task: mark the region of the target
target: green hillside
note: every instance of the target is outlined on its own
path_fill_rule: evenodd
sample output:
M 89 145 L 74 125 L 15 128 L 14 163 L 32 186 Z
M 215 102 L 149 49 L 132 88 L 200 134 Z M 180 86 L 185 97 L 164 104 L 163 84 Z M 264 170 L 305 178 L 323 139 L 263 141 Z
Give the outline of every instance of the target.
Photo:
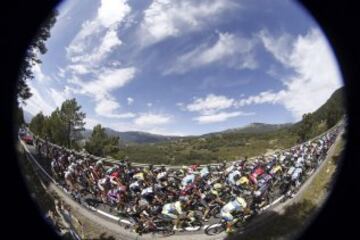
M 345 112 L 343 105 L 343 95 L 344 89 L 340 88 L 333 93 L 326 103 L 313 113 L 305 114 L 303 120 L 295 124 L 281 124 L 275 125 L 259 123 L 252 124 L 244 128 L 232 129 L 217 133 L 212 133 L 195 137 L 186 137 L 160 143 L 142 144 L 136 144 L 123 147 L 118 153 L 113 156 L 116 159 L 121 159 L 126 156 L 132 161 L 146 163 L 160 163 L 177 165 L 195 163 L 206 163 L 217 162 L 225 160 L 232 160 L 259 155 L 290 147 L 297 143 L 311 138 L 325 131 L 338 122 Z

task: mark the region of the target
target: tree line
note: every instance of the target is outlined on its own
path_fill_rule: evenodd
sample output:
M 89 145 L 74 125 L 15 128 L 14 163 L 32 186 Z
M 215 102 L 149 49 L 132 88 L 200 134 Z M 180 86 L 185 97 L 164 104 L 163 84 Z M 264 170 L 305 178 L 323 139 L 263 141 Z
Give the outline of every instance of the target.
M 35 134 L 40 137 L 58 145 L 79 150 L 83 146 L 86 151 L 97 156 L 101 156 L 102 157 L 115 154 L 119 151 L 119 137 L 112 137 L 107 135 L 104 128 L 99 124 L 94 126 L 91 137 L 86 141 L 85 145 L 80 142 L 83 138 L 82 132 L 84 131 L 85 120 L 86 114 L 81 111 L 81 107 L 77 102 L 75 98 L 66 100 L 48 116 L 45 115 L 41 112 L 33 117 L 29 125 L 30 130 Z

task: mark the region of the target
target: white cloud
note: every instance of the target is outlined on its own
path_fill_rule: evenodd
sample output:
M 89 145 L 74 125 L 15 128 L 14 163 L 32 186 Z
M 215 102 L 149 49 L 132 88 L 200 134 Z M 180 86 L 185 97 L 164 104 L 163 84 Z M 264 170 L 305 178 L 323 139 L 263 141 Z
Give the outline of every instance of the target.
M 263 92 L 256 96 L 251 96 L 245 99 L 242 99 L 236 102 L 236 106 L 240 107 L 245 105 L 267 103 L 277 103 L 281 104 L 292 113 L 294 119 L 300 120 L 304 113 L 313 112 L 324 103 L 336 89 L 342 86 L 342 79 L 334 56 L 328 43 L 319 29 L 310 29 L 306 35 L 299 35 L 295 39 L 286 34 L 281 35 L 277 37 L 271 36 L 266 31 L 262 31 L 259 35 L 263 42 L 265 48 L 281 63 L 286 67 L 293 70 L 295 73 L 286 79 L 282 79 L 285 89 L 275 93 L 271 91 Z
M 74 38 L 66 49 L 68 57 L 72 63 L 65 69 L 71 71 L 71 76 L 68 80 L 69 83 L 77 85 L 80 88 L 72 88 L 71 91 L 78 94 L 84 94 L 91 97 L 96 102 L 95 111 L 98 115 L 111 118 L 128 118 L 136 116 L 132 113 L 118 113 L 117 111 L 121 106 L 111 94 L 111 92 L 122 87 L 133 79 L 135 72 L 135 68 L 131 67 L 119 69 L 118 65 L 104 68 L 102 63 L 114 49 L 122 44 L 122 41 L 118 38 L 117 29 L 131 11 L 130 7 L 127 0 L 102 0 L 97 12 L 96 17 L 83 23 L 79 32 Z M 83 81 L 78 78 L 79 75 L 91 73 L 91 78 L 96 79 L 91 81 Z M 65 72 L 59 72 L 64 76 Z
M 87 66 L 85 65 L 87 64 L 72 64 L 74 65 L 70 65 L 66 68 L 77 74 L 85 74 L 89 73 L 89 70 Z M 65 70 L 63 70 L 59 72 L 60 76 L 64 77 L 64 74 Z
M 148 102 L 147 105 L 149 108 L 152 107 L 153 104 L 150 102 Z
M 43 72 L 40 64 L 35 64 L 32 66 L 32 70 L 31 70 L 34 75 L 34 79 L 38 81 L 39 82 L 43 82 L 51 79 L 46 75 Z
M 235 102 L 234 106 L 238 107 L 242 107 L 248 105 L 256 104 L 271 103 L 273 104 L 281 102 L 286 94 L 287 94 L 286 91 L 283 90 L 278 92 L 266 91 L 260 93 L 260 94 L 241 99 Z
M 142 114 L 134 120 L 134 123 L 139 126 L 146 127 L 144 126 L 160 125 L 165 124 L 170 122 L 171 118 L 171 116 L 166 115 L 162 114 L 146 113 L 144 114 Z
M 144 12 L 144 18 L 139 33 L 139 39 L 141 39 L 142 45 L 149 45 L 158 42 L 167 38 L 181 35 L 182 33 L 201 29 L 204 26 L 215 19 L 219 18 L 220 14 L 226 10 L 233 9 L 238 6 L 230 1 L 226 0 L 220 0 L 212 1 L 208 0 L 196 1 L 184 0 L 180 1 L 174 0 L 154 0 L 150 6 Z
M 106 34 L 104 37 L 102 42 L 99 48 L 98 47 L 99 55 L 101 56 L 105 55 L 107 53 L 116 46 L 120 46 L 122 44 L 121 40 L 117 37 L 117 33 L 114 29 L 110 29 Z
M 221 122 L 228 120 L 230 118 L 232 118 L 240 116 L 247 116 L 255 114 L 253 113 L 247 113 L 239 111 L 234 111 L 236 112 L 221 112 L 213 114 L 207 115 L 202 115 L 194 118 L 197 122 L 201 124 L 205 124 Z
M 98 124 L 100 124 L 98 120 L 97 122 L 97 120 L 92 118 L 86 117 L 85 120 L 85 128 L 88 129 L 94 129 L 92 128 Z
M 295 41 L 294 36 L 291 35 L 287 33 L 284 33 L 277 37 L 270 35 L 270 33 L 266 30 L 261 30 L 258 34 L 258 36 L 262 42 L 266 50 L 270 52 L 277 60 L 286 65 L 288 64 L 289 56 L 290 56 L 293 49 L 293 45 Z
M 90 94 L 94 96 L 98 99 L 101 99 L 112 91 L 122 87 L 131 81 L 134 77 L 136 70 L 132 66 L 128 68 L 114 69 L 107 69 L 103 72 L 98 75 L 96 80 L 88 82 L 81 82 L 80 84 L 84 93 Z
M 79 32 L 74 38 L 66 49 L 68 58 L 74 63 L 86 63 L 92 68 L 96 67 L 98 62 L 105 58 L 112 49 L 122 44 L 121 40 L 118 38 L 116 30 L 120 24 L 131 11 L 131 7 L 128 5 L 127 0 L 102 0 L 96 17 L 83 23 Z
M 102 99 L 96 103 L 95 112 L 99 115 L 104 117 L 121 119 L 126 118 L 132 118 L 136 116 L 135 114 L 130 112 L 129 113 L 125 113 L 119 114 L 114 112 L 120 108 L 120 104 L 113 99 Z
M 199 112 L 203 114 L 212 114 L 220 110 L 226 109 L 231 107 L 234 103 L 234 99 L 230 98 L 228 98 L 225 96 L 219 96 L 211 94 L 210 94 L 205 98 L 197 98 L 191 103 L 185 106 L 188 111 L 195 112 Z
M 70 98 L 68 93 L 64 91 L 64 92 L 59 91 L 53 88 L 51 88 L 49 89 L 49 93 L 51 96 L 53 101 L 57 107 L 61 106 L 61 105 L 66 99 Z
M 66 73 L 65 69 L 61 68 L 62 67 L 57 67 L 58 71 L 57 75 L 62 78 L 66 77 L 65 76 L 65 72 Z
M 32 96 L 28 99 L 26 100 L 26 104 L 24 107 L 25 110 L 29 112 L 33 115 L 35 115 L 41 111 L 46 115 L 50 115 L 51 113 L 55 108 L 56 107 L 50 104 L 49 104 L 48 100 L 43 98 L 43 95 L 30 83 L 32 82 L 28 82 L 28 85 L 32 94 Z
M 233 68 L 243 69 L 247 68 L 249 69 L 253 69 L 257 68 L 257 64 L 252 50 L 253 50 L 255 43 L 256 39 L 249 39 L 240 37 L 230 33 L 219 33 L 218 40 L 212 45 L 204 44 L 185 54 L 181 56 L 176 60 L 175 64 L 164 72 L 164 74 L 175 73 L 183 73 L 195 68 L 210 64 L 215 62 L 219 62 Z
M 134 101 L 134 99 L 130 97 L 128 97 L 127 100 L 128 105 L 132 105 L 132 104 Z
M 149 133 L 161 135 L 166 136 L 184 136 L 189 135 L 182 132 L 169 130 L 170 129 L 156 127 L 154 128 L 146 129 L 145 131 Z M 140 131 L 142 130 L 137 130 Z
M 100 8 L 98 9 L 98 13 L 97 17 L 101 23 L 104 27 L 109 27 L 114 24 L 121 22 L 130 12 L 131 8 L 128 4 L 128 0 L 102 0 Z
M 96 80 L 88 82 L 81 81 L 81 80 L 75 77 L 71 79 L 71 83 L 80 87 L 77 89 L 75 88 L 71 90 L 79 94 L 84 94 L 90 96 L 96 102 L 95 111 L 98 115 L 111 118 L 130 118 L 136 116 L 132 113 L 123 113 L 121 114 L 116 112 L 120 107 L 120 105 L 114 98 L 111 94 L 111 92 L 124 86 L 131 81 L 134 77 L 136 72 L 135 68 L 129 67 L 130 68 L 114 69 L 107 69 L 103 72 L 98 75 Z
M 343 84 L 336 60 L 328 43 L 320 31 L 312 28 L 305 36 L 299 36 L 295 42 L 288 64 L 298 73 L 284 82 L 287 88 L 287 94 L 284 98 L 283 105 L 292 112 L 295 118 L 300 119 L 304 113 L 311 112 L 315 110 L 329 98 L 331 94 Z
M 106 33 L 103 37 L 98 39 L 102 40 L 98 43 L 98 46 L 93 46 L 91 50 L 88 51 L 91 53 L 85 53 L 85 51 L 80 54 L 71 57 L 71 60 L 74 62 L 86 64 L 85 66 L 88 68 L 92 68 L 96 67 L 98 63 L 104 59 L 114 48 L 120 46 L 123 42 L 118 38 L 116 30 L 112 29 L 111 29 L 106 32 Z M 79 65 L 74 65 L 77 66 Z M 83 72 L 78 72 L 81 73 Z

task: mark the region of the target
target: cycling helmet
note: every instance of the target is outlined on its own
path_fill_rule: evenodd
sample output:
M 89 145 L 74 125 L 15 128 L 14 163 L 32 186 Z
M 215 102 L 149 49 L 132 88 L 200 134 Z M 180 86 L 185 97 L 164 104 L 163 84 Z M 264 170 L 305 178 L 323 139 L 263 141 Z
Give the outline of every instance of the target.
M 179 200 L 181 203 L 185 203 L 190 199 L 186 196 L 181 196 L 180 195 Z
M 239 183 L 239 184 L 243 185 L 241 184 L 248 184 L 249 182 L 248 178 L 245 176 L 244 176 L 240 178 Z
M 213 195 L 218 196 L 219 195 L 218 191 L 217 191 L 214 189 L 213 189 L 210 191 Z

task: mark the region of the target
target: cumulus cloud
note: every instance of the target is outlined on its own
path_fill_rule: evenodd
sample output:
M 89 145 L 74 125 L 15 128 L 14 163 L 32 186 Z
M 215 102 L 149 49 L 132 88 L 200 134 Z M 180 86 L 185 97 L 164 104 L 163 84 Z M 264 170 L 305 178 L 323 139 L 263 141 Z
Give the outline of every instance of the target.
M 128 112 L 130 113 L 124 113 L 120 114 L 118 113 L 114 113 L 120 108 L 120 104 L 113 99 L 106 99 L 104 98 L 97 102 L 95 109 L 95 112 L 99 115 L 105 117 L 122 119 L 123 118 L 132 118 L 136 116 L 134 113 Z
M 267 91 L 263 92 L 258 95 L 242 99 L 236 102 L 237 107 L 251 104 L 272 103 L 277 103 L 281 104 L 292 113 L 294 119 L 300 120 L 304 113 L 313 112 L 327 100 L 332 93 L 342 85 L 342 79 L 334 56 L 328 43 L 319 29 L 312 28 L 304 35 L 299 35 L 296 37 L 292 37 L 285 33 L 279 36 L 272 36 L 266 30 L 261 31 L 259 35 L 266 50 L 276 59 L 286 67 L 293 70 L 293 74 L 285 79 L 282 79 L 285 88 L 278 92 Z
M 196 98 L 189 104 L 185 105 L 182 103 L 177 105 L 181 110 L 185 110 L 191 112 L 195 112 L 199 115 L 192 119 L 196 121 L 201 124 L 205 124 L 221 122 L 228 120 L 228 119 L 240 116 L 247 116 L 252 115 L 255 113 L 250 113 L 239 111 L 233 111 L 231 112 L 223 110 L 237 107 L 237 103 L 235 99 L 224 96 L 218 95 L 210 94 L 203 98 Z
M 96 103 L 95 111 L 98 115 L 106 117 L 115 118 L 130 118 L 136 116 L 132 113 L 126 113 L 120 114 L 115 112 L 120 108 L 120 105 L 114 98 L 111 94 L 111 92 L 124 86 L 130 82 L 134 77 L 136 71 L 135 68 L 129 67 L 130 68 L 114 69 L 108 69 L 97 76 L 97 80 L 85 82 L 77 78 L 72 78 L 71 83 L 76 85 L 80 88 L 72 89 L 77 93 L 88 95 L 94 99 Z
M 227 10 L 235 8 L 239 6 L 228 0 L 206 0 L 196 1 L 184 0 L 180 1 L 172 0 L 154 0 L 149 7 L 144 13 L 144 18 L 139 31 L 139 38 L 144 46 L 156 43 L 170 37 L 180 36 L 182 33 L 192 31 L 198 30 L 205 26 L 208 22 L 220 17 L 220 14 Z
M 198 112 L 204 114 L 212 114 L 220 110 L 226 109 L 232 106 L 235 100 L 231 98 L 227 98 L 226 96 L 218 96 L 213 94 L 209 94 L 206 98 L 195 98 L 195 100 L 191 103 L 185 106 L 188 111 L 194 112 Z
M 194 68 L 196 68 L 216 62 L 220 62 L 221 64 L 225 64 L 229 67 L 240 69 L 253 69 L 257 68 L 257 63 L 254 56 L 253 50 L 255 43 L 256 39 L 249 39 L 240 37 L 230 33 L 219 33 L 217 41 L 212 45 L 204 44 L 179 57 L 178 58 L 172 67 L 171 67 L 164 72 L 165 74 L 176 73 L 184 73 Z
M 98 13 L 97 18 L 104 27 L 109 27 L 114 24 L 121 22 L 130 12 L 131 8 L 128 4 L 128 0 L 102 0 L 100 8 L 98 9 Z
M 95 103 L 95 112 L 101 116 L 111 118 L 130 118 L 136 116 L 132 113 L 119 113 L 118 110 L 121 107 L 112 94 L 113 91 L 122 87 L 134 78 L 135 68 L 131 67 L 125 68 L 119 68 L 119 64 L 104 67 L 104 62 L 112 51 L 123 43 L 118 36 L 117 30 L 121 24 L 125 22 L 125 18 L 130 14 L 131 8 L 127 0 L 102 0 L 95 17 L 83 23 L 78 33 L 66 48 L 67 56 L 71 63 L 62 71 L 61 75 L 65 77 L 65 72 L 71 73 L 67 83 L 74 84 L 78 88 L 70 88 L 74 93 L 88 95 Z M 82 81 L 80 76 L 88 73 L 87 77 L 88 81 Z
M 134 120 L 134 123 L 139 126 L 146 127 L 144 126 L 160 125 L 165 124 L 170 122 L 171 118 L 171 116 L 162 114 L 147 113 L 143 113 L 145 114 L 142 114 Z
M 236 112 L 221 112 L 213 114 L 207 115 L 202 115 L 194 118 L 197 122 L 201 124 L 205 124 L 221 122 L 228 120 L 230 118 L 232 118 L 240 116 L 249 116 L 255 114 L 253 113 L 247 113 L 239 111 L 234 111 Z

